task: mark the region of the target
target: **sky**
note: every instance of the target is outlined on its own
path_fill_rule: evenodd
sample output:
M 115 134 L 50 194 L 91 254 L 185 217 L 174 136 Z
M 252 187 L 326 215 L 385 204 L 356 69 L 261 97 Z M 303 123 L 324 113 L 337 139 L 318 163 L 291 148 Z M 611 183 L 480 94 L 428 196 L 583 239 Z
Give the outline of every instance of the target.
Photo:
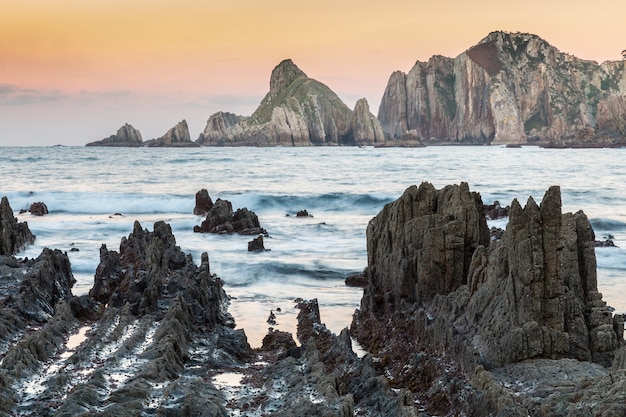
M 0 0 L 0 146 L 22 146 L 81 145 L 113 135 L 126 122 L 140 130 L 144 141 L 159 137 L 184 118 L 188 123 L 192 140 L 198 137 L 210 115 L 220 110 L 250 116 L 268 90 L 271 71 L 281 60 L 289 58 L 310 77 L 327 84 L 351 109 L 359 98 L 365 97 L 375 115 L 389 77 L 396 70 L 408 72 L 417 60 L 426 61 L 433 55 L 456 57 L 495 30 L 537 34 L 563 52 L 599 62 L 622 59 L 621 51 L 626 49 L 626 2 L 622 0 L 597 0 L 593 2 L 574 0 L 527 0 L 523 2 L 437 0 L 339 0 L 236 0 L 224 1 L 202 0 Z

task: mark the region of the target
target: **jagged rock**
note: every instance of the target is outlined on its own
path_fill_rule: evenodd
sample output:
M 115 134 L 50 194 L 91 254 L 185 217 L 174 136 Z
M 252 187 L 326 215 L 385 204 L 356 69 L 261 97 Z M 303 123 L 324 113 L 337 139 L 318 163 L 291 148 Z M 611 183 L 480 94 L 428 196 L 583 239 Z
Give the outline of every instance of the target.
M 32 204 L 31 205 L 28 211 L 32 214 L 38 216 L 42 216 L 50 213 L 49 212 L 48 209 L 45 203 L 41 202 L 36 202 Z
M 166 132 L 167 133 L 159 138 L 150 140 L 145 142 L 145 146 L 150 147 L 195 147 L 200 145 L 191 140 L 188 126 L 186 120 L 182 120 L 172 128 Z
M 194 232 L 199 233 L 208 233 L 229 234 L 235 232 L 244 235 L 266 235 L 267 233 L 260 225 L 257 215 L 246 208 L 240 208 L 233 212 L 232 204 L 227 200 L 223 200 L 218 198 L 200 226 L 194 226 Z
M 263 236 L 261 235 L 252 240 L 252 241 L 248 242 L 248 251 L 251 252 L 255 252 L 264 251 L 266 250 L 264 246 Z
M 557 415 L 564 415 L 578 405 L 570 399 L 581 393 L 580 388 L 548 398 L 540 375 L 528 381 L 528 390 L 520 392 L 501 380 L 500 368 L 528 361 L 548 360 L 551 369 L 569 365 L 561 358 L 570 358 L 581 362 L 581 370 L 571 369 L 572 375 L 593 375 L 599 382 L 608 376 L 607 370 L 620 346 L 624 346 L 622 318 L 613 316 L 597 290 L 593 229 L 583 212 L 561 214 L 560 188 L 550 187 L 539 206 L 530 197 L 524 209 L 515 199 L 510 207 L 508 225 L 501 239 L 489 243 L 480 195 L 470 192 L 466 184 L 436 190 L 427 182 L 418 187 L 410 187 L 399 200 L 386 206 L 368 225 L 368 266 L 365 271 L 369 283 L 352 325 L 352 332 L 366 349 L 387 359 L 386 372 L 403 386 L 421 387 L 421 397 L 438 385 L 419 378 L 420 372 L 405 372 L 419 365 L 410 360 L 424 351 L 431 355 L 429 374 L 451 381 L 459 378 L 466 379 L 480 392 L 467 394 L 488 401 L 470 414 L 477 415 L 508 413 L 523 415 L 539 412 L 538 397 L 553 405 L 560 401 L 566 401 Z M 449 400 L 434 408 L 435 415 L 455 412 L 454 396 L 448 396 Z M 611 409 L 615 396 L 600 399 L 593 408 L 595 412 Z M 529 408 L 521 414 L 520 400 Z
M 492 144 L 513 144 L 532 143 L 558 147 L 573 146 L 613 146 L 626 142 L 626 74 L 625 61 L 606 62 L 600 65 L 562 53 L 537 36 L 523 33 L 493 32 L 477 44 L 455 58 L 435 56 L 425 63 L 418 61 L 408 73 L 394 72 L 390 77 L 380 105 L 378 117 L 384 131 L 392 137 L 398 139 L 408 135 L 414 136 L 423 143 Z
M 18 222 L 14 216 L 7 197 L 3 196 L 0 202 L 0 255 L 12 255 L 23 249 L 26 245 L 34 242 L 35 238 L 28 227 L 27 222 Z
M 232 127 L 245 120 L 246 117 L 227 112 L 222 112 L 220 111 L 210 116 L 203 131 L 200 135 L 196 142 L 201 145 L 206 146 L 213 146 L 217 145 L 222 136 L 226 134 L 227 130 Z
M 206 215 L 210 211 L 213 206 L 213 202 L 207 190 L 206 189 L 202 189 L 196 193 L 195 198 L 196 204 L 193 211 L 194 215 Z
M 354 140 L 354 144 L 358 146 L 371 145 L 379 145 L 385 143 L 385 137 L 381 126 L 377 119 L 370 111 L 369 104 L 365 98 L 357 100 L 352 116 L 352 128 Z
M 119 128 L 116 134 L 98 141 L 87 143 L 86 146 L 97 146 L 120 147 L 139 147 L 144 146 L 143 140 L 140 132 L 131 125 L 127 123 L 125 125 Z
M 376 118 L 370 114 L 366 101 L 358 103 L 356 114 L 349 109 L 336 94 L 323 84 L 310 78 L 290 60 L 283 60 L 272 72 L 270 80 L 270 90 L 251 117 L 244 118 L 226 113 L 216 113 L 210 117 L 204 130 L 197 143 L 214 146 L 277 146 L 347 145 L 379 143 L 383 138 L 379 136 L 382 131 Z

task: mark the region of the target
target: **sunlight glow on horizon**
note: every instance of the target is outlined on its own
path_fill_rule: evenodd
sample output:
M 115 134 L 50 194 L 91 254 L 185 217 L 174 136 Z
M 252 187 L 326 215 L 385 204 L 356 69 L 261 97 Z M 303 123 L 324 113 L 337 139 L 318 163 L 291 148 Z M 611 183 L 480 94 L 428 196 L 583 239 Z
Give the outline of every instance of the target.
M 626 7 L 622 0 L 598 0 L 591 11 L 586 3 L 558 0 L 551 2 L 531 0 L 512 11 L 494 0 L 483 0 L 471 3 L 455 0 L 430 4 L 405 0 L 394 0 L 383 3 L 371 0 L 335 2 L 328 0 L 313 2 L 239 0 L 230 2 L 216 1 L 182 0 L 175 4 L 165 0 L 103 1 L 66 0 L 52 3 L 46 0 L 0 0 L 0 89 L 19 89 L 50 97 L 56 94 L 67 99 L 121 93 L 132 95 L 138 105 L 162 100 L 170 106 L 179 101 L 181 110 L 205 104 L 204 117 L 196 122 L 200 126 L 215 110 L 234 111 L 213 101 L 223 97 L 241 97 L 247 104 L 236 109 L 253 109 L 268 90 L 271 70 L 283 59 L 290 58 L 308 75 L 329 86 L 351 107 L 358 98 L 366 97 L 374 115 L 391 72 L 398 70 L 408 72 L 417 60 L 425 61 L 434 55 L 457 56 L 495 30 L 535 33 L 560 50 L 580 58 L 600 61 L 621 59 L 621 51 L 626 48 L 626 27 L 623 23 Z M 9 106 L 16 102 L 3 101 L 0 94 L 0 106 Z M 110 126 L 111 134 L 127 120 L 120 120 L 119 126 Z

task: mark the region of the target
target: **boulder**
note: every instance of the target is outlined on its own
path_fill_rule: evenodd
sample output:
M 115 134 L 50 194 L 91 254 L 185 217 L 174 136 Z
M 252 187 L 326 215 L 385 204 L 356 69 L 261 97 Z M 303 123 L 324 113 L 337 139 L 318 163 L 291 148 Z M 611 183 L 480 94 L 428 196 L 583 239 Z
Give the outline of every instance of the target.
M 206 189 L 202 189 L 196 193 L 195 198 L 196 204 L 193 211 L 194 215 L 206 215 L 210 211 L 213 206 L 213 202 L 207 190 Z
M 49 212 L 48 209 L 45 203 L 41 202 L 36 202 L 32 204 L 31 205 L 28 211 L 32 214 L 38 216 L 42 216 L 50 213 Z
M 260 235 L 252 240 L 252 241 L 248 242 L 248 251 L 251 252 L 257 252 L 264 251 L 266 250 L 264 246 L 263 237 L 264 236 Z
M 3 196 L 0 202 L 0 255 L 12 255 L 23 249 L 26 245 L 34 242 L 35 237 L 31 232 L 26 222 L 18 222 L 14 216 L 7 197 Z
M 229 234 L 235 232 L 242 235 L 267 235 L 267 232 L 260 225 L 257 215 L 246 208 L 240 208 L 234 213 L 231 202 L 227 200 L 223 200 L 218 198 L 207 214 L 205 220 L 198 226 L 194 226 L 194 232 L 199 233 L 206 233 Z

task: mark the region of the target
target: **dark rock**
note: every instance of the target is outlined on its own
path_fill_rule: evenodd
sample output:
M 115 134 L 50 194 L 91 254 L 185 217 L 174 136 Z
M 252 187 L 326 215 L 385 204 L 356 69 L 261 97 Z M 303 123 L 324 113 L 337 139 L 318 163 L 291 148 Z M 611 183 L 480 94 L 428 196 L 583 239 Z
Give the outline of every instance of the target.
M 264 251 L 266 250 L 264 246 L 263 236 L 262 235 L 253 239 L 252 241 L 248 242 L 248 250 L 249 252 L 253 251 L 255 252 Z
M 488 220 L 493 220 L 503 218 L 508 216 L 509 206 L 503 207 L 500 205 L 499 201 L 494 201 L 494 203 L 490 205 L 484 205 L 484 213 Z
M 206 233 L 229 234 L 235 232 L 244 235 L 267 235 L 267 232 L 260 225 L 257 215 L 246 208 L 241 208 L 233 213 L 232 204 L 227 200 L 222 200 L 218 198 L 207 214 L 205 220 L 198 226 L 194 226 L 194 232 L 201 233 Z
M 594 244 L 596 248 L 597 247 L 616 247 L 616 246 L 612 238 L 608 237 L 603 240 L 595 240 Z
M 296 213 L 296 217 L 314 217 L 307 212 L 306 208 L 305 210 L 301 210 Z
M 194 215 L 206 215 L 210 211 L 213 206 L 213 202 L 207 190 L 206 189 L 202 189 L 196 193 L 195 198 L 196 204 L 193 211 Z
M 28 228 L 28 224 L 25 222 L 18 223 L 17 219 L 14 216 L 7 197 L 2 197 L 0 204 L 0 255 L 12 255 L 23 249 L 26 245 L 34 242 L 35 237 Z
M 273 311 L 270 311 L 270 313 L 266 322 L 271 325 L 276 325 L 276 317 Z
M 49 212 L 48 209 L 45 203 L 41 202 L 35 202 L 30 206 L 29 211 L 32 214 L 38 216 L 42 216 L 50 213 Z
M 572 375 L 589 375 L 599 381 L 607 372 L 593 373 L 610 365 L 623 341 L 619 320 L 615 320 L 597 290 L 593 231 L 584 213 L 561 213 L 560 188 L 551 186 L 538 206 L 531 197 L 523 209 L 516 199 L 511 205 L 508 225 L 500 240 L 489 241 L 480 196 L 469 192 L 466 184 L 435 190 L 429 183 L 408 189 L 399 200 L 386 206 L 368 225 L 368 266 L 365 271 L 369 282 L 351 328 L 359 341 L 367 350 L 382 358 L 382 369 L 401 387 L 412 387 L 428 414 L 517 415 L 538 414 L 541 407 L 529 399 L 544 396 L 540 374 L 523 393 L 498 380 L 497 370 L 509 364 L 547 360 L 546 370 L 564 366 L 566 357 L 581 361 L 582 371 L 572 370 Z M 577 406 L 572 396 L 561 391 L 556 401 L 566 401 L 557 415 L 565 415 Z M 606 397 L 591 408 L 598 412 L 609 409 L 616 397 Z M 520 409 L 519 403 L 528 399 L 529 409 Z M 428 353 L 428 359 L 418 359 L 415 354 Z
M 363 288 L 367 286 L 368 285 L 368 281 L 365 275 L 366 274 L 361 273 L 359 274 L 353 274 L 346 277 L 345 282 L 346 285 L 352 287 L 359 287 Z

